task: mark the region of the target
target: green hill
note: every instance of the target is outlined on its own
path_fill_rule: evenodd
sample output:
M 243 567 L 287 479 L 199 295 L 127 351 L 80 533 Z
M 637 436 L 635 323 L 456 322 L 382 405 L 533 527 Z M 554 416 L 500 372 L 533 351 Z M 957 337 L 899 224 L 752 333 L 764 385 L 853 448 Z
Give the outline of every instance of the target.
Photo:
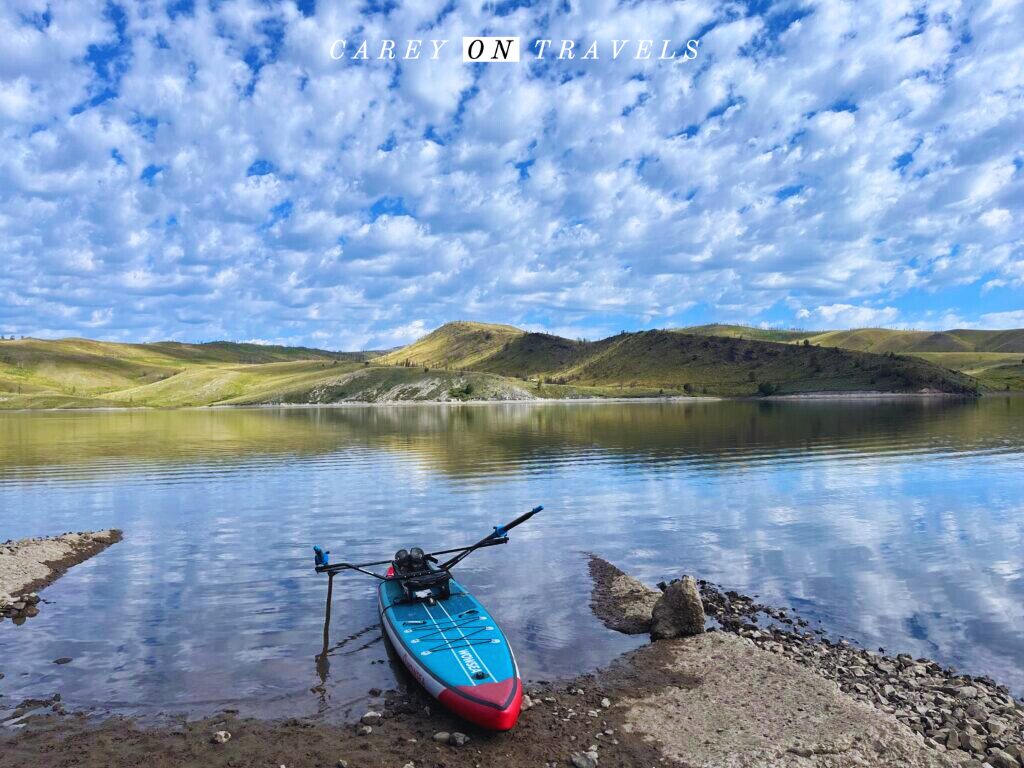
M 291 366 L 308 375 L 308 370 L 321 370 L 344 363 L 354 365 L 373 353 L 339 353 L 305 348 L 219 342 L 192 344 L 165 342 L 150 344 L 124 344 L 77 339 L 50 340 L 26 339 L 0 341 L 0 407 L 71 407 L 141 405 L 202 405 L 217 401 L 226 393 L 238 394 L 249 382 L 259 378 L 274 378 L 280 375 L 280 366 Z
M 792 342 L 801 341 L 805 338 L 814 336 L 819 332 L 815 331 L 765 329 L 739 325 L 716 324 L 708 324 L 704 325 L 673 329 L 681 333 L 693 335 L 726 337 L 761 341 L 782 342 Z
M 785 393 L 858 391 L 901 392 L 931 391 L 973 394 L 977 384 L 969 377 L 919 359 L 861 353 L 834 347 L 825 348 L 724 336 L 658 330 L 623 334 L 594 342 L 574 341 L 547 334 L 517 332 L 484 341 L 476 324 L 457 323 L 444 326 L 421 340 L 388 356 L 391 360 L 457 361 L 465 369 L 536 381 L 550 385 L 581 388 L 603 394 L 650 394 L 654 392 L 683 392 L 727 396 L 745 396 L 767 391 Z M 558 396 L 555 389 L 547 396 Z
M 375 358 L 373 362 L 383 365 L 404 365 L 437 367 L 453 369 L 464 369 L 482 361 L 500 349 L 508 342 L 524 334 L 522 330 L 511 326 L 463 321 L 455 321 L 444 325 L 413 343 Z
M 944 370 L 924 361 L 859 353 L 838 349 L 821 349 L 799 345 L 720 337 L 706 337 L 662 331 L 623 335 L 616 344 L 567 372 L 570 380 L 588 384 L 609 384 L 614 382 L 670 388 L 688 387 L 692 391 L 722 395 L 753 395 L 766 384 L 779 394 L 855 391 L 912 392 L 925 390 L 959 393 L 974 392 L 975 386 L 969 377 Z
M 873 328 L 827 331 L 775 331 L 735 325 L 706 325 L 680 329 L 682 333 L 793 343 L 808 343 L 823 347 L 834 347 L 870 353 L 909 355 L 921 358 L 941 367 L 975 377 L 986 388 L 992 390 L 1024 390 L 1024 378 L 1017 373 L 1024 351 L 1024 329 L 994 331 L 990 330 L 960 329 L 945 331 L 907 331 Z
M 576 341 L 549 334 L 535 333 L 524 333 L 509 340 L 502 346 L 471 366 L 475 370 L 480 370 L 507 376 L 528 377 L 559 371 L 588 357 L 594 345 L 587 342 Z
M 798 343 L 806 339 L 813 345 L 845 348 L 865 352 L 907 354 L 968 352 L 987 353 L 1024 353 L 1024 329 L 998 330 L 959 329 L 944 331 L 921 331 L 872 328 L 824 331 L 777 330 L 738 325 L 710 324 L 677 329 L 681 333 L 755 340 Z
M 986 330 L 962 329 L 935 332 L 927 331 L 903 331 L 873 328 L 839 331 L 830 331 L 807 336 L 812 344 L 824 346 L 833 346 L 879 353 L 894 352 L 898 354 L 967 352 L 1024 353 L 1024 329 L 994 331 Z
M 623 334 L 592 342 L 571 340 L 548 334 L 530 333 L 508 326 L 461 322 L 448 324 L 407 346 L 387 353 L 341 353 L 305 348 L 217 342 L 206 344 L 120 344 L 79 339 L 3 341 L 0 345 L 0 408 L 160 407 L 427 400 L 492 400 L 681 394 L 736 396 L 822 392 L 937 392 L 976 395 L 978 380 L 944 366 L 955 362 L 998 389 L 1018 387 L 1021 358 L 1005 353 L 921 353 L 921 357 L 871 353 L 828 346 L 745 338 L 753 329 L 740 329 L 726 336 L 707 333 L 723 326 L 704 326 L 699 334 L 666 329 Z

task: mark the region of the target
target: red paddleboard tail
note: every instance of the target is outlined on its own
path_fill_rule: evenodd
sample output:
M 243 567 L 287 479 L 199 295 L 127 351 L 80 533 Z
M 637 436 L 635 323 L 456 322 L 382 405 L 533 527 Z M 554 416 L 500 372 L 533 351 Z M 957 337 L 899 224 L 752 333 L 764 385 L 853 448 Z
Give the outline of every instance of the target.
M 460 686 L 442 691 L 438 698 L 443 705 L 461 717 L 479 726 L 493 730 L 502 731 L 511 729 L 516 723 L 520 714 L 522 697 L 522 685 L 519 678 L 512 678 L 502 681 L 474 686 Z

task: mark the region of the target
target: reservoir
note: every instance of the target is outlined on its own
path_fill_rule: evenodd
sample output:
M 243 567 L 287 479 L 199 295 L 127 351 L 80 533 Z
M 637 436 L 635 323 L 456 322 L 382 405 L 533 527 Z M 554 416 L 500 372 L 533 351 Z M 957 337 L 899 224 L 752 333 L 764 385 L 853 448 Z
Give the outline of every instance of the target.
M 77 567 L 42 593 L 41 614 L 20 626 L 0 622 L 0 712 L 26 698 L 61 693 L 66 706 L 147 716 L 170 711 L 202 714 L 226 707 L 261 716 L 316 714 L 339 720 L 364 711 L 369 689 L 394 687 L 397 674 L 381 639 L 373 580 L 336 577 L 330 639 L 323 655 L 325 577 L 313 573 L 313 544 L 330 548 L 332 561 L 380 560 L 402 547 L 447 548 L 470 543 L 540 503 L 546 511 L 512 533 L 510 544 L 476 552 L 455 574 L 492 612 L 515 649 L 525 680 L 556 679 L 596 668 L 643 641 L 607 631 L 590 613 L 586 552 L 594 552 L 650 583 L 688 573 L 795 610 L 834 637 L 846 636 L 869 648 L 927 656 L 971 674 L 987 674 L 1024 694 L 1024 398 L 995 396 L 969 401 L 947 398 L 805 401 L 710 401 L 376 406 L 372 407 L 0 413 L 0 539 L 118 527 L 125 540 Z

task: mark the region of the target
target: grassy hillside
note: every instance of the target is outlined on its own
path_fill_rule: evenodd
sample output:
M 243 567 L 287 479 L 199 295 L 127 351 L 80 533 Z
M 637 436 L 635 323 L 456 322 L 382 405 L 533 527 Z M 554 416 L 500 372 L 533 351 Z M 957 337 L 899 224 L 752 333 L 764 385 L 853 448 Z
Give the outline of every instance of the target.
M 719 337 L 705 337 L 661 331 L 648 332 L 620 336 L 588 360 L 565 372 L 569 380 L 587 384 L 608 384 L 614 382 L 670 388 L 681 388 L 696 392 L 721 395 L 750 395 L 766 391 L 765 385 L 778 394 L 855 391 L 910 392 L 925 390 L 958 393 L 971 393 L 976 387 L 969 377 L 942 369 L 924 361 L 859 353 L 838 349 L 821 349 L 805 346 Z
M 988 390 L 997 391 L 1024 391 L 1024 363 L 1018 361 L 1017 363 L 993 366 L 978 374 L 977 378 Z
M 150 344 L 122 344 L 81 339 L 45 340 L 0 341 L 0 384 L 20 386 L 26 391 L 58 390 L 67 394 L 109 392 L 161 380 L 180 372 L 188 366 L 271 363 L 304 360 L 334 361 L 363 358 L 363 354 L 339 353 L 313 349 L 216 342 L 205 344 L 184 344 L 173 342 Z
M 681 331 L 652 331 L 622 334 L 595 342 L 574 341 L 546 334 L 522 333 L 482 344 L 478 329 L 461 323 L 442 327 L 419 342 L 392 354 L 391 359 L 414 359 L 428 350 L 432 360 L 461 361 L 466 368 L 563 387 L 580 387 L 605 394 L 680 393 L 739 396 L 770 392 L 785 394 L 826 391 L 913 392 L 927 390 L 956 393 L 973 393 L 977 384 L 969 377 L 919 359 L 860 353 L 832 347 L 825 348 L 721 336 L 688 334 Z M 475 342 L 472 360 L 463 356 L 470 332 Z M 446 348 L 446 339 L 454 348 Z
M 1019 364 L 1024 360 L 1024 353 L 961 352 L 940 352 L 938 353 L 915 353 L 914 356 L 924 359 L 946 368 L 963 372 L 976 377 L 985 375 L 987 371 L 1003 366 Z
M 833 346 L 879 353 L 893 352 L 898 354 L 987 352 L 994 353 L 1024 353 L 1024 329 L 994 331 L 966 329 L 933 332 L 929 331 L 902 331 L 874 328 L 831 331 L 808 336 L 811 343 L 822 346 Z
M 466 369 L 494 354 L 508 342 L 524 335 L 523 331 L 511 326 L 459 321 L 446 324 L 410 345 L 377 357 L 373 362 L 382 365 L 403 365 L 436 367 L 454 369 Z
M 992 390 L 1024 390 L 1024 377 L 1017 372 L 1017 365 L 1024 356 L 1024 329 L 994 331 L 966 329 L 934 332 L 926 331 L 903 331 L 875 328 L 828 331 L 774 331 L 734 325 L 706 325 L 679 330 L 683 333 L 803 344 L 804 339 L 810 344 L 823 347 L 837 347 L 856 351 L 886 354 L 910 355 L 924 359 L 936 365 L 977 378 L 984 388 Z
M 568 339 L 548 334 L 534 333 L 526 333 L 510 339 L 502 346 L 472 366 L 476 370 L 486 371 L 506 376 L 529 377 L 559 371 L 586 358 L 591 354 L 592 344 Z
M 806 338 L 815 336 L 818 332 L 813 331 L 761 329 L 749 326 L 721 324 L 708 324 L 699 326 L 693 326 L 674 330 L 684 334 L 706 336 L 713 336 L 761 341 L 782 342 L 794 342 L 801 341 Z
M 529 333 L 507 326 L 462 322 L 444 326 L 409 346 L 385 354 L 325 352 L 321 350 L 219 342 L 199 345 L 174 343 L 118 344 L 77 339 L 54 341 L 29 340 L 0 342 L 0 408 L 165 407 L 296 403 L 381 402 L 412 400 L 514 400 L 534 398 L 625 397 L 682 394 L 728 396 L 855 391 L 977 393 L 977 380 L 943 366 L 922 358 L 867 353 L 835 347 L 748 339 L 741 332 L 722 336 L 674 331 L 627 333 L 592 342 L 571 340 L 548 334 Z M 1021 360 L 1012 354 L 962 352 L 955 362 L 969 368 L 995 388 L 1018 388 Z M 951 353 L 924 353 L 939 357 Z
M 220 342 L 193 345 L 170 342 L 151 344 L 121 344 L 80 339 L 46 340 L 0 341 L 0 408 L 93 407 L 133 405 L 168 406 L 206 404 L 241 394 L 256 382 L 318 373 L 325 376 L 327 369 L 345 363 L 351 366 L 368 355 L 361 353 L 339 353 L 313 349 Z

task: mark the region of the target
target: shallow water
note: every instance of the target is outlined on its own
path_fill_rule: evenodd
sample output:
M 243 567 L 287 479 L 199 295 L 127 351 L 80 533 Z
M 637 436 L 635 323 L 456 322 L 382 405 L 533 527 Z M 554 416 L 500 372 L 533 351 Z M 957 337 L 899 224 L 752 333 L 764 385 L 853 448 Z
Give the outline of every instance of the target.
M 607 632 L 589 613 L 585 551 L 594 551 L 650 582 L 688 572 L 785 604 L 870 647 L 930 656 L 974 674 L 987 673 L 1024 691 L 1024 398 L 992 397 L 976 402 L 935 399 L 856 402 L 738 402 L 407 406 L 364 408 L 0 414 L 0 539 L 119 526 L 126 539 L 45 589 L 41 615 L 19 627 L 0 622 L 0 707 L 59 691 L 70 706 L 146 714 L 181 710 L 199 714 L 230 705 L 255 715 L 309 714 L 343 717 L 364 704 L 368 688 L 395 685 L 377 623 L 373 581 L 338 576 L 327 658 L 321 659 L 326 578 L 313 574 L 310 546 L 322 542 L 336 559 L 372 560 L 409 545 L 443 548 L 469 542 L 540 502 L 547 510 L 513 533 L 512 544 L 475 553 L 460 566 L 459 577 L 500 619 L 527 679 L 549 679 L 596 668 L 641 641 Z

